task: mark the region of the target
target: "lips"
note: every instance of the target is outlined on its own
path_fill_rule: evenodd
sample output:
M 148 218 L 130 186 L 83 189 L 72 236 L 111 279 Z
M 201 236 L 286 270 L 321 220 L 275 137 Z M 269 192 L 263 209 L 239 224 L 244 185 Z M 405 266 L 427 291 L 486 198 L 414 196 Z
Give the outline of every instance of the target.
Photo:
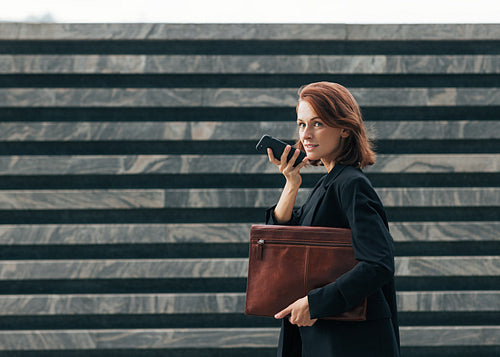
M 306 151 L 309 151 L 314 149 L 320 145 L 314 144 L 305 144 L 304 147 Z

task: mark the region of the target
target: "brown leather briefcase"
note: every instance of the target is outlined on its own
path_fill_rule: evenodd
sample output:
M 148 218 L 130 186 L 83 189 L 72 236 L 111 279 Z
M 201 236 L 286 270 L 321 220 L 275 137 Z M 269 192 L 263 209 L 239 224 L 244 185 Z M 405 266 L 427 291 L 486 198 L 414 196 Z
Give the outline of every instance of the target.
M 252 225 L 251 230 L 248 275 L 247 284 L 245 314 L 272 317 L 298 299 L 304 297 L 312 290 L 323 286 L 335 281 L 338 277 L 350 270 L 357 264 L 352 247 L 350 229 L 325 227 L 262 225 Z M 365 298 L 362 303 L 351 310 L 340 315 L 329 317 L 325 319 L 347 321 L 366 321 L 366 310 L 367 302 Z

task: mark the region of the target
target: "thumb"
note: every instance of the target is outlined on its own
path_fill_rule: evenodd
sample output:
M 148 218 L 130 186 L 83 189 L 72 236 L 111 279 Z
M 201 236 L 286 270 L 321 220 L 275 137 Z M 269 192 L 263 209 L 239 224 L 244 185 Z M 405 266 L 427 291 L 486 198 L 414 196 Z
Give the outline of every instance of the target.
M 290 314 L 292 310 L 291 305 L 288 306 L 288 307 L 277 313 L 274 317 L 277 319 L 281 319 L 285 317 Z

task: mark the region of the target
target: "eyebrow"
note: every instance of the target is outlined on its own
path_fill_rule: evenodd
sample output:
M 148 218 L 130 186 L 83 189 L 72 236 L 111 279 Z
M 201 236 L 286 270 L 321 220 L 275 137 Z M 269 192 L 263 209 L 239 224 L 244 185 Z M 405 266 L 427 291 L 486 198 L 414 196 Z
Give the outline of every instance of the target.
M 310 118 L 309 121 L 316 119 L 322 120 L 321 118 L 317 116 L 317 117 Z M 299 118 L 298 117 L 297 121 L 305 121 L 305 119 Z

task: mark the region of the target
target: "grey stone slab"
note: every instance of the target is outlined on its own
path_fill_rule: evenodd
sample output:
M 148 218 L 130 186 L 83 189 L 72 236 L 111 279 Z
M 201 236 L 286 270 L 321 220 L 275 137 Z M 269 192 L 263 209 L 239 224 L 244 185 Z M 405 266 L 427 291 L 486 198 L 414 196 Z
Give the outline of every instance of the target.
M 500 291 L 434 291 L 430 292 L 397 292 L 398 311 L 403 312 L 457 312 L 500 311 Z
M 455 155 L 451 154 L 426 154 L 392 155 L 377 155 L 377 157 L 375 165 L 367 167 L 364 172 L 371 173 L 447 173 L 472 172 L 482 173 L 491 172 L 497 172 L 500 168 L 500 156 L 493 154 L 487 154 L 483 156 L 482 154 L 459 154 Z
M 175 278 L 247 278 L 248 258 L 215 258 L 213 259 L 127 259 L 73 260 L 0 261 L 0 281 L 11 280 L 68 279 L 132 279 L 136 278 L 147 279 L 162 278 L 166 279 Z M 440 277 L 468 276 L 487 277 L 500 276 L 500 256 L 477 256 L 455 257 L 441 256 L 439 257 L 399 257 L 395 258 L 396 266 L 396 276 L 405 277 Z
M 498 346 L 500 339 L 500 326 L 434 326 L 422 327 L 416 326 L 414 327 L 402 327 L 400 331 L 401 333 L 401 346 L 412 346 L 419 347 L 423 346 L 432 347 L 459 346 Z
M 303 74 L 318 73 L 341 74 L 491 74 L 500 73 L 500 56 L 496 55 L 338 55 L 290 55 L 286 56 L 258 55 L 0 55 L 0 73 L 11 74 L 127 74 L 231 74 L 288 74 L 292 73 Z
M 375 188 L 385 207 L 455 207 L 496 206 L 500 205 L 500 188 L 476 188 Z M 226 207 L 270 207 L 278 201 L 282 189 L 173 189 L 165 191 L 165 207 L 186 207 L 195 208 Z M 296 204 L 303 204 L 311 190 L 301 189 L 298 194 Z
M 158 349 L 174 349 L 179 348 L 183 349 L 220 348 L 273 348 L 277 346 L 279 330 L 275 328 L 195 328 L 181 329 L 134 329 L 72 330 L 37 330 L 15 331 L 0 331 L 0 351 L 15 351 L 32 350 L 36 351 L 53 350 L 94 350 L 123 349 L 133 350 Z
M 17 23 L 1 23 L 0 28 L 0 39 L 7 40 L 141 40 L 280 40 L 450 40 L 454 41 L 469 40 L 497 40 L 500 36 L 500 26 L 496 24 L 376 24 L 370 25 L 348 24 L 77 24 Z
M 247 259 L 224 258 L 226 259 L 120 259 L 78 260 L 66 260 L 0 261 L 0 280 L 25 280 L 48 279 L 129 279 L 140 278 L 144 279 L 163 278 L 244 278 L 247 273 Z
M 238 88 L 206 89 L 154 89 L 131 88 L 99 89 L 87 88 L 83 89 L 43 88 L 38 89 L 24 88 L 0 89 L 0 106 L 7 107 L 148 107 L 295 107 L 297 100 L 297 88 L 243 89 Z M 440 106 L 500 106 L 500 88 L 349 88 L 361 107 L 383 106 L 396 107 L 421 106 L 429 107 Z
M 0 245 L 71 245 L 76 244 L 80 245 L 97 244 L 153 244 L 162 243 L 166 244 L 187 243 L 195 244 L 200 243 L 248 243 L 251 224 L 201 223 L 191 224 L 63 224 L 59 225 L 53 224 L 31 225 L 0 225 Z
M 126 209 L 149 208 L 164 208 L 164 191 L 160 190 L 29 190 L 19 191 L 13 190 L 11 191 L 0 191 L 0 209 L 21 210 L 25 209 L 32 210 L 73 209 Z
M 0 156 L 0 176 L 11 175 L 25 176 L 38 175 L 114 175 L 179 174 L 248 174 L 252 173 L 267 174 L 279 174 L 278 168 L 269 161 L 266 155 L 82 155 L 68 156 L 60 155 L 48 156 L 14 155 L 12 156 Z M 500 154 L 385 154 L 378 155 L 376 164 L 365 169 L 367 173 L 492 173 L 500 171 Z M 309 166 L 302 169 L 301 174 L 316 174 L 327 173 L 325 168 Z
M 149 314 L 230 314 L 239 313 L 243 314 L 245 302 L 245 293 L 201 293 L 199 294 L 90 294 L 60 295 L 56 294 L 46 295 L 26 295 L 18 296 L 12 295 L 0 296 L 0 316 L 29 316 L 82 315 Z
M 228 224 L 222 223 L 194 223 L 192 224 L 76 224 L 8 225 L 0 225 L 0 245 L 62 245 L 115 244 L 155 244 L 159 243 L 168 244 L 188 244 L 209 243 L 213 244 L 234 243 L 248 244 L 251 224 L 239 223 Z M 390 223 L 391 234 L 396 242 L 439 242 L 496 241 L 500 240 L 500 222 L 490 222 L 486 221 L 476 222 L 398 222 Z
M 238 348 L 277 348 L 279 329 L 275 328 L 198 328 L 184 329 L 136 329 L 78 330 L 40 330 L 0 331 L 0 351 L 15 351 L 32 350 L 36 351 L 53 350 L 95 350 L 118 349 L 143 350 L 147 348 L 152 349 L 165 349 Z M 500 336 L 500 327 L 496 326 L 402 326 L 400 330 L 402 347 L 432 347 L 455 346 L 499 346 Z
M 28 209 L 32 210 L 75 209 L 129 209 L 152 208 L 220 208 L 224 207 L 233 208 L 268 208 L 277 202 L 282 189 L 175 189 L 157 190 L 151 189 L 119 190 L 6 190 L 0 191 L 0 209 L 21 210 Z M 497 207 L 500 203 L 500 188 L 493 187 L 489 188 L 478 187 L 474 188 L 375 188 L 385 207 Z M 302 204 L 309 194 L 310 189 L 300 189 L 297 196 L 296 205 Z
M 493 276 L 500 274 L 500 257 L 496 256 L 480 256 L 476 257 L 466 256 L 461 256 L 451 257 L 448 256 L 444 257 L 400 257 L 396 258 L 396 268 L 395 275 L 403 277 L 430 276 Z
M 262 135 L 266 134 L 286 140 L 297 140 L 298 136 L 296 123 L 290 119 L 290 122 L 263 121 L 259 122 L 107 122 L 8 122 L 0 123 L 0 141 L 12 142 L 29 141 L 100 141 L 131 140 L 137 141 L 148 140 L 191 140 L 202 141 L 215 140 L 219 141 L 232 140 L 259 140 Z M 460 139 L 500 139 L 500 121 L 372 121 L 365 124 L 370 137 L 380 140 L 414 140 L 421 139 L 425 140 Z
M 21 40 L 340 40 L 346 37 L 345 25 L 341 24 L 122 24 L 45 24 L 23 23 L 0 23 L 0 39 Z
M 496 241 L 500 240 L 500 222 L 490 222 L 487 221 L 483 222 L 408 222 L 390 223 L 390 232 L 396 242 L 447 242 L 470 241 Z
M 454 41 L 480 39 L 496 39 L 500 38 L 500 24 L 494 24 L 490 25 L 484 24 L 385 24 L 380 26 L 375 24 L 370 24 L 366 25 L 346 25 L 347 37 L 350 40 L 443 40 Z
M 46 316 L 69 315 L 163 314 L 243 314 L 245 305 L 245 293 L 198 293 L 188 294 L 97 294 L 5 295 L 0 296 L 0 316 Z M 397 292 L 398 312 L 500 312 L 500 291 L 432 291 L 430 292 Z

